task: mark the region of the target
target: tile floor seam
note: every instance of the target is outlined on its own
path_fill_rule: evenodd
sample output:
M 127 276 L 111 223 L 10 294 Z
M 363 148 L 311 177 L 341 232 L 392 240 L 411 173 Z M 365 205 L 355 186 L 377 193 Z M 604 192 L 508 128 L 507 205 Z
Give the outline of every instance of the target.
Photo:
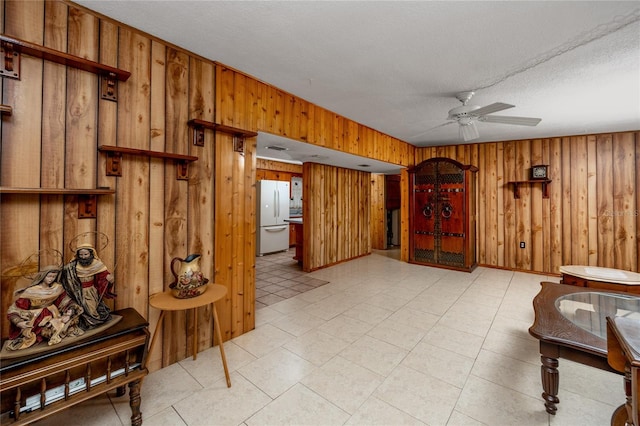
M 509 285 L 504 293 L 500 304 L 493 315 L 492 319 L 491 324 L 482 339 L 479 350 L 473 358 L 473 362 L 469 370 L 469 372 L 466 376 L 462 385 L 461 391 L 454 405 L 454 411 L 458 404 L 462 395 L 462 392 L 469 381 L 469 377 L 473 375 L 482 379 L 482 377 L 473 374 L 474 369 L 478 361 L 481 352 L 485 344 L 487 336 L 489 332 L 493 326 L 498 312 L 504 300 L 504 295 L 506 295 L 511 282 L 511 279 Z M 509 389 L 505 387 L 498 383 L 493 383 L 496 385 L 507 389 Z M 461 412 L 463 415 L 468 415 L 462 412 Z M 478 279 L 478 276 L 474 281 Z M 467 288 L 465 292 L 469 289 Z

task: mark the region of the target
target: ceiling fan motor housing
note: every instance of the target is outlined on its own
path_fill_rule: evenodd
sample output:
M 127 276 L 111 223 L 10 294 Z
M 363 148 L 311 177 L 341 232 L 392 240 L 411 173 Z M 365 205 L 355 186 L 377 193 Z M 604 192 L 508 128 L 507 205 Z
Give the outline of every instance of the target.
M 449 114 L 447 119 L 452 120 L 460 120 L 466 117 L 469 121 L 473 117 L 477 116 L 470 114 L 474 111 L 481 108 L 480 106 L 476 105 L 461 105 L 461 106 L 451 109 L 448 114 Z

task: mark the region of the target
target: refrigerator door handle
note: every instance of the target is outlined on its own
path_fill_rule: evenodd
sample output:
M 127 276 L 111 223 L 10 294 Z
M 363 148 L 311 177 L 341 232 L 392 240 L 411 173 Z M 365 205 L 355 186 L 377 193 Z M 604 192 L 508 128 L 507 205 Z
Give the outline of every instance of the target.
M 287 229 L 288 225 L 286 225 L 282 227 L 274 227 L 262 228 L 267 232 L 279 232 L 284 230 Z
M 274 206 L 273 210 L 274 214 L 274 217 L 277 217 L 277 202 L 276 204 L 277 198 L 276 191 L 275 189 L 273 193 L 274 197 Z

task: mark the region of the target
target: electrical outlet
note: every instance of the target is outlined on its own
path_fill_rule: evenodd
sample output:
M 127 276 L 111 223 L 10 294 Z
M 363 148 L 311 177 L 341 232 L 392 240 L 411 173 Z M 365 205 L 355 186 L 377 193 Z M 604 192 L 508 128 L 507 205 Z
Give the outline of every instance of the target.
M 525 242 L 520 242 L 520 248 L 523 249 L 525 248 Z

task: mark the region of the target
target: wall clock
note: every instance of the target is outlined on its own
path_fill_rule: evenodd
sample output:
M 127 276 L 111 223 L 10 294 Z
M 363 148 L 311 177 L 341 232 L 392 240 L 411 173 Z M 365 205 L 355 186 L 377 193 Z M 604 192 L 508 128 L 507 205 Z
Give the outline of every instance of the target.
M 531 167 L 531 179 L 534 180 L 544 180 L 548 179 L 548 166 L 546 165 L 535 165 Z

